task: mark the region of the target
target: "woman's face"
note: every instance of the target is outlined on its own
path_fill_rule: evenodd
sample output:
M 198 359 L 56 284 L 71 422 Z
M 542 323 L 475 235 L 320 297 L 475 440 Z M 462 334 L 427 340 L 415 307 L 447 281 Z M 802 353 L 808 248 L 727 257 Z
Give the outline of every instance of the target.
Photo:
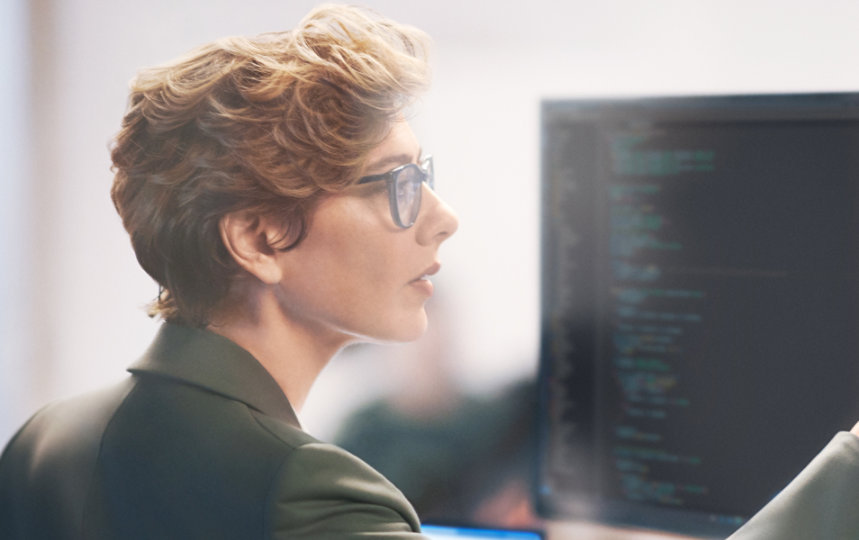
M 424 304 L 434 291 L 429 276 L 440 270 L 438 251 L 440 244 L 456 231 L 458 223 L 455 213 L 424 183 L 419 215 L 414 225 L 407 229 L 399 228 L 392 219 L 385 181 L 352 186 L 341 192 L 325 196 L 319 201 L 311 215 L 307 235 L 296 248 L 282 253 L 279 263 L 284 273 L 280 286 L 280 305 L 292 323 L 301 325 L 317 339 L 348 342 L 357 339 L 404 341 L 415 339 L 423 333 L 427 324 Z M 403 164 L 419 162 L 421 149 L 407 122 L 397 121 L 384 141 L 371 152 L 363 176 L 385 173 Z

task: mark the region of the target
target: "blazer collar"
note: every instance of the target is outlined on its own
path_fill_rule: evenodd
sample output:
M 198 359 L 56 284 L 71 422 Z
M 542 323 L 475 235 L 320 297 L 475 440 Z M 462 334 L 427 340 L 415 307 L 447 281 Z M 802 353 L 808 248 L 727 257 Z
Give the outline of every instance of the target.
M 227 338 L 206 330 L 192 328 L 170 323 L 164 323 L 150 346 L 141 358 L 127 370 L 134 374 L 143 373 L 165 377 L 203 388 L 231 399 L 238 400 L 267 415 L 278 418 L 299 429 L 300 425 L 293 409 L 279 386 L 263 366 L 248 352 Z

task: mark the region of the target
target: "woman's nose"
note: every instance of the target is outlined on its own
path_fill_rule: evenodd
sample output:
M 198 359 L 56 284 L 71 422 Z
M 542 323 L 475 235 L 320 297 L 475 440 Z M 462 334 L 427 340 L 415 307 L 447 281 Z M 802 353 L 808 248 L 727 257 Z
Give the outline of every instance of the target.
M 459 226 L 459 220 L 453 209 L 431 189 L 424 185 L 423 189 L 420 213 L 416 225 L 417 229 L 418 242 L 422 244 L 428 244 L 435 242 L 439 244 L 454 234 Z

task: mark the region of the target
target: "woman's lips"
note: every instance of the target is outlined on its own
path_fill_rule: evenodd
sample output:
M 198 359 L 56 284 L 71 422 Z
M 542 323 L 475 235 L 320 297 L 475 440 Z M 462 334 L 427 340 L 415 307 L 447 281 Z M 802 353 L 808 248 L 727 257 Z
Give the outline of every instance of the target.
M 437 261 L 427 268 L 422 275 L 410 282 L 410 284 L 429 297 L 433 294 L 434 287 L 430 277 L 438 272 L 441 266 Z

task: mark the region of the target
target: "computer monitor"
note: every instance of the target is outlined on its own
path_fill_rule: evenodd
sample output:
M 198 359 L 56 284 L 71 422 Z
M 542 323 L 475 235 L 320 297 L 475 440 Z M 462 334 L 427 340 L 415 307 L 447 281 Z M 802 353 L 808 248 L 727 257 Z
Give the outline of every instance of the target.
M 536 495 L 539 511 L 550 518 L 574 518 L 724 538 L 782 489 L 839 430 L 849 429 L 859 418 L 859 93 L 544 101 L 542 105 L 542 259 L 539 463 Z
M 432 524 L 428 525 L 424 524 L 422 528 L 422 535 L 430 540 L 544 540 L 545 536 L 542 531 L 504 528 L 490 528 L 447 524 L 443 525 Z

